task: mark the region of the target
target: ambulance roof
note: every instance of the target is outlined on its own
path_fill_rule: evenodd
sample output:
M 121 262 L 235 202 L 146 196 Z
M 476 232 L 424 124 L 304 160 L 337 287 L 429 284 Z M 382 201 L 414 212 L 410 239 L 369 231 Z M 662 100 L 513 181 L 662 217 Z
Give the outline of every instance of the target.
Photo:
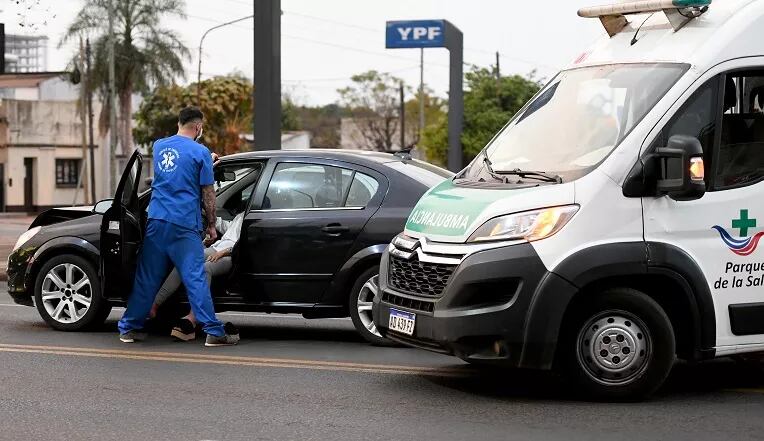
M 569 68 L 603 64 L 622 63 L 664 62 L 687 63 L 704 70 L 725 60 L 749 56 L 764 55 L 764 0 L 715 0 L 704 14 L 693 20 L 676 32 L 662 12 L 628 16 L 629 24 L 621 31 L 610 39 L 603 29 L 603 37 L 585 52 L 576 58 Z M 597 19 L 587 18 L 593 26 L 599 26 Z M 636 44 L 631 44 L 636 33 L 637 39 Z

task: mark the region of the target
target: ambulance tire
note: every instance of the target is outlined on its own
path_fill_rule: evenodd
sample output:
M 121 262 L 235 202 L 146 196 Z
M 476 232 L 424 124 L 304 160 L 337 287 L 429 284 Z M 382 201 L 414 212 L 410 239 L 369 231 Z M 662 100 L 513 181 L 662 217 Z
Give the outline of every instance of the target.
M 371 306 L 371 302 L 378 289 L 377 283 L 379 272 L 379 266 L 376 265 L 362 272 L 357 279 L 350 291 L 349 300 L 349 314 L 356 331 L 368 342 L 376 346 L 394 346 L 395 343 L 381 336 L 372 321 L 371 311 L 365 309 Z
M 667 378 L 675 361 L 675 336 L 670 320 L 659 304 L 642 292 L 627 288 L 611 288 L 579 305 L 564 329 L 561 350 L 563 375 L 587 397 L 601 400 L 628 401 L 643 399 L 657 390 Z

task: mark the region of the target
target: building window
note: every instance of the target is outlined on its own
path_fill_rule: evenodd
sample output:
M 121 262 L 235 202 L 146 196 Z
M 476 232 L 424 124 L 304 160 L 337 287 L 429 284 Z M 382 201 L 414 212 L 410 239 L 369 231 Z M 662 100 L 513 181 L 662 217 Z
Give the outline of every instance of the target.
M 77 185 L 78 181 L 80 166 L 80 159 L 56 159 L 56 185 L 59 187 L 74 187 Z

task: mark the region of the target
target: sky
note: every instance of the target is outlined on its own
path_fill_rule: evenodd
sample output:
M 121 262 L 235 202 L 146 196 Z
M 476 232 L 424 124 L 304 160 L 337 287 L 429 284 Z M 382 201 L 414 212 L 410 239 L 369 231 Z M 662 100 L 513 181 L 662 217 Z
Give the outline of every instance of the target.
M 528 75 L 535 70 L 537 79 L 548 78 L 573 60 L 598 38 L 606 34 L 597 20 L 576 17 L 577 8 L 609 1 L 569 0 L 282 0 L 282 91 L 299 104 L 310 105 L 329 104 L 338 100 L 337 89 L 350 85 L 350 76 L 372 69 L 402 78 L 413 90 L 419 86 L 419 49 L 385 49 L 385 22 L 389 20 L 430 19 L 447 19 L 464 33 L 464 62 L 480 66 L 494 65 L 498 50 L 502 74 Z M 64 70 L 79 42 L 71 42 L 58 48 L 61 36 L 86 0 L 0 0 L 0 20 L 5 23 L 7 33 L 49 35 L 49 71 Z M 196 81 L 199 41 L 205 30 L 218 24 L 253 14 L 252 0 L 185 0 L 187 19 L 165 19 L 162 24 L 178 32 L 193 55 L 186 61 L 187 75 L 177 81 L 182 84 Z M 202 78 L 236 72 L 252 77 L 253 63 L 253 21 L 248 20 L 210 32 L 204 42 L 202 58 Z M 445 98 L 448 88 L 448 53 L 446 49 L 435 48 L 424 51 L 424 78 L 426 87 Z

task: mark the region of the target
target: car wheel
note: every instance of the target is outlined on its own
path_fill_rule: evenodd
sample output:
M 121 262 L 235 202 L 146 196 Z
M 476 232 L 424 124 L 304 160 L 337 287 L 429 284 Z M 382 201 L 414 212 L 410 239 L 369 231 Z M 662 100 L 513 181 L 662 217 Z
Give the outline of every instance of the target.
M 675 359 L 675 340 L 672 325 L 662 308 L 652 299 L 642 292 L 629 289 L 610 289 L 590 300 L 575 312 L 565 331 L 562 344 L 563 372 L 585 394 L 594 398 L 610 400 L 627 400 L 644 398 L 654 392 L 667 378 Z
M 44 264 L 37 275 L 34 292 L 36 308 L 45 322 L 54 329 L 65 331 L 77 331 L 102 324 L 111 310 L 111 306 L 102 296 L 97 272 L 91 263 L 79 256 L 67 254 L 54 257 Z
M 356 329 L 363 338 L 374 345 L 387 346 L 393 345 L 393 342 L 382 337 L 378 331 L 373 321 L 372 312 L 372 301 L 378 290 L 379 267 L 375 266 L 365 271 L 359 276 L 350 292 L 349 307 L 350 316 Z

